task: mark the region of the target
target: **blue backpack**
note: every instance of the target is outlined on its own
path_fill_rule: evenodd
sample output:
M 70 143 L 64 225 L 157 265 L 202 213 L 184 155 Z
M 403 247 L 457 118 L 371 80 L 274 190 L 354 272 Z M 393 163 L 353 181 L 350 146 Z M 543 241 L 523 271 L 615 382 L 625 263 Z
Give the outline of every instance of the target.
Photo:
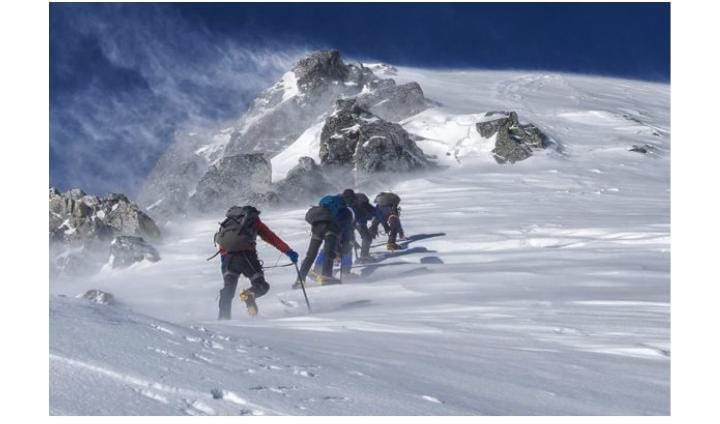
M 344 208 L 346 207 L 345 202 L 341 195 L 327 195 L 320 199 L 319 204 L 330 211 L 333 217 L 337 217 L 338 213 Z

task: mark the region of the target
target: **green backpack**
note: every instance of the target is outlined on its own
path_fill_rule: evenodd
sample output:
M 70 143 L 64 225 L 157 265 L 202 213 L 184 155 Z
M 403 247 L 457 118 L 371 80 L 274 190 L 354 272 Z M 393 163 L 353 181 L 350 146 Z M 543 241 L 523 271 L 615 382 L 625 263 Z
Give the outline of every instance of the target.
M 392 207 L 397 208 L 401 200 L 398 195 L 390 192 L 382 192 L 377 195 L 374 201 L 378 206 L 383 207 Z
M 222 249 L 230 253 L 246 250 L 253 248 L 256 242 L 257 236 L 256 221 L 260 213 L 260 211 L 250 205 L 241 207 L 237 206 L 231 207 L 226 213 L 226 219 L 221 223 L 219 229 L 214 236 L 214 242 Z

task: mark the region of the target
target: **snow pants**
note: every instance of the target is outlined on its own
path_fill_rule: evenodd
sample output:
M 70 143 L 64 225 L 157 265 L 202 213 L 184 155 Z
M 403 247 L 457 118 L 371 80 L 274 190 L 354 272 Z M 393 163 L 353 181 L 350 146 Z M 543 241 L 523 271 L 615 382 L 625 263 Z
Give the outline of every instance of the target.
M 356 228 L 361 238 L 361 242 L 360 257 L 364 258 L 368 257 L 373 238 L 370 230 L 367 225 L 367 222 L 356 222 Z
M 309 246 L 300 269 L 300 277 L 304 280 L 309 272 L 317 256 L 321 246 L 324 242 L 324 248 L 326 253 L 323 259 L 322 271 L 322 275 L 331 277 L 333 264 L 336 254 L 337 242 L 340 231 L 336 223 L 330 222 L 320 222 L 312 224 L 311 231 L 312 234 Z
M 348 240 L 343 240 L 340 244 L 339 249 L 336 253 L 336 258 L 338 253 L 340 256 L 341 274 L 346 274 L 350 272 L 353 262 L 352 255 L 352 251 L 354 240 L 350 239 Z M 315 271 L 319 273 L 320 267 L 324 265 L 326 255 L 326 251 L 324 248 L 318 255 L 315 261 Z

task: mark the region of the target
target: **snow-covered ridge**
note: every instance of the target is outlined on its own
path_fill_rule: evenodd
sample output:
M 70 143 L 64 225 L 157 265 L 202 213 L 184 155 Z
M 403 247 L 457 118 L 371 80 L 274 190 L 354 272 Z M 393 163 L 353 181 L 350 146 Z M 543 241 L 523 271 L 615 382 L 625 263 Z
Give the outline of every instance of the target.
M 495 119 L 502 115 L 497 110 L 513 110 L 519 113 L 521 120 L 535 123 L 560 143 L 559 147 L 577 154 L 585 154 L 605 148 L 628 149 L 636 142 L 648 143 L 667 153 L 669 149 L 669 128 L 667 124 L 668 88 L 662 84 L 567 74 L 523 73 L 512 71 L 430 71 L 408 68 L 399 68 L 394 76 L 399 82 L 418 81 L 428 97 L 438 101 L 439 105 L 405 119 L 401 123 L 408 132 L 419 137 L 416 141 L 425 153 L 434 157 L 437 163 L 446 166 L 460 166 L 465 162 L 493 162 L 491 151 L 495 142 L 494 137 L 484 139 L 476 129 L 475 124 Z M 315 126 L 307 131 L 284 151 L 273 158 L 273 181 L 281 179 L 293 165 L 292 157 L 305 156 L 317 158 L 317 147 L 320 143 L 320 131 Z M 606 132 L 610 139 L 597 139 L 597 128 Z M 657 100 L 665 98 L 665 104 L 656 105 Z M 377 66 L 365 65 L 375 70 Z

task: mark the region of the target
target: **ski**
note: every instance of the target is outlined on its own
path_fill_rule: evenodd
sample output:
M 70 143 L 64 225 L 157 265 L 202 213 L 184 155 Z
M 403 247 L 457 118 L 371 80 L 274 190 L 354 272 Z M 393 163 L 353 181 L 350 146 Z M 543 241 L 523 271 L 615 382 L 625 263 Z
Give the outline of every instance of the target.
M 397 243 L 398 245 L 406 247 L 408 244 L 416 241 L 423 240 L 431 238 L 445 236 L 447 233 L 423 233 L 421 234 L 417 234 L 410 236 L 403 240 L 398 240 Z M 377 243 L 370 246 L 372 247 L 377 247 L 384 246 L 388 243 L 383 242 L 381 243 Z

